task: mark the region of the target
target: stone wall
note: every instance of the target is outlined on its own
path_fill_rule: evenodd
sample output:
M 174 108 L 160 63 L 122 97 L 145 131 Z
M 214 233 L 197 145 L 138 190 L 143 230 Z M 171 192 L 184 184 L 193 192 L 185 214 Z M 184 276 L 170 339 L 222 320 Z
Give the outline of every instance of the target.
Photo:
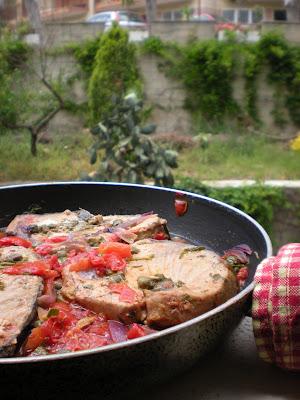
M 193 124 L 192 115 L 184 108 L 185 100 L 187 94 L 182 84 L 178 81 L 166 76 L 159 68 L 160 59 L 155 56 L 144 55 L 139 57 L 139 68 L 144 87 L 145 101 L 147 106 L 152 109 L 151 117 L 151 121 L 157 125 L 157 132 L 162 133 L 168 133 L 172 132 L 180 134 L 187 134 L 194 133 L 197 128 Z M 275 125 L 272 113 L 273 107 L 274 95 L 273 88 L 266 81 L 264 74 L 259 77 L 258 90 L 258 102 L 257 107 L 260 117 L 264 123 L 264 131 L 269 134 L 283 138 L 289 138 L 296 135 L 298 129 L 292 124 L 288 125 L 283 129 Z M 57 79 L 59 76 L 70 77 L 79 69 L 72 56 L 68 55 L 48 56 L 48 69 L 53 79 Z M 233 85 L 235 98 L 242 107 L 245 100 L 245 83 L 242 76 L 236 76 Z M 86 100 L 86 94 L 83 82 L 77 81 L 73 89 L 72 99 L 79 103 Z M 55 117 L 63 124 L 63 120 L 59 116 Z M 56 128 L 63 130 L 57 124 Z
M 191 129 L 192 123 L 191 116 L 184 108 L 184 104 L 186 93 L 180 82 L 167 78 L 164 73 L 158 69 L 158 58 L 154 56 L 144 56 L 139 59 L 140 71 L 144 86 L 145 97 L 146 105 L 152 107 L 151 121 L 157 125 L 157 132 L 160 133 L 175 132 L 180 134 L 191 133 Z
M 173 41 L 180 43 L 186 43 L 190 38 L 206 39 L 210 39 L 217 36 L 214 23 L 210 22 L 184 21 L 157 21 L 152 23 L 151 30 L 151 35 L 160 37 L 162 40 Z M 80 42 L 92 37 L 95 37 L 105 29 L 104 24 L 100 23 L 70 22 L 60 22 L 58 23 L 47 23 L 45 27 L 46 33 L 47 43 L 49 47 L 57 47 L 70 42 Z M 250 30 L 245 37 L 249 41 L 253 41 L 253 28 L 256 34 L 254 38 L 258 39 L 260 34 L 274 30 L 281 31 L 288 40 L 294 43 L 300 43 L 300 24 L 289 22 L 264 22 L 257 26 L 250 26 Z M 129 33 L 132 40 L 142 40 L 149 35 L 147 31 L 134 30 Z
M 193 38 L 196 38 L 200 40 L 204 40 L 214 38 L 216 34 L 215 30 L 215 26 L 213 22 L 201 22 L 201 23 L 194 21 L 157 21 L 152 24 L 151 31 L 151 35 L 160 37 L 163 41 L 171 41 L 179 43 L 184 43 Z
M 293 43 L 297 43 L 300 44 L 300 23 L 295 22 L 295 23 L 290 22 L 288 23 L 275 21 L 277 22 L 266 22 L 262 24 L 261 31 L 262 34 L 275 30 L 280 32 L 284 35 L 286 39 Z

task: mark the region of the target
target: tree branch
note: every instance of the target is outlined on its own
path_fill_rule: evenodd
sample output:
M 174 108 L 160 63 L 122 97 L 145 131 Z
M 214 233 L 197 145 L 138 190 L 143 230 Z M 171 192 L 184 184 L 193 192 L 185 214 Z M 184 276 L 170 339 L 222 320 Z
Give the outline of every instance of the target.
M 43 77 L 41 80 L 42 82 L 53 95 L 58 101 L 60 105 L 60 108 L 64 108 L 64 102 L 61 96 L 60 95 L 47 80 Z
M 62 108 L 60 105 L 59 107 L 58 107 L 50 112 L 46 115 L 38 122 L 36 122 L 33 126 L 36 133 L 39 133 L 50 121 Z

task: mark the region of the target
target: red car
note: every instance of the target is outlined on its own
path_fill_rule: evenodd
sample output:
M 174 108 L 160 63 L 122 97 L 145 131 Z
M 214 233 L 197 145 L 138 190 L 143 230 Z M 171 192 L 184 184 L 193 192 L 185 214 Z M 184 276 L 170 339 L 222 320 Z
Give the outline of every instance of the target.
M 224 17 L 220 16 L 213 16 L 209 14 L 205 13 L 199 13 L 201 14 L 196 14 L 192 16 L 191 20 L 193 21 L 206 22 L 215 22 L 216 30 L 218 31 L 225 30 L 234 31 L 240 29 L 240 26 L 231 21 L 230 21 Z

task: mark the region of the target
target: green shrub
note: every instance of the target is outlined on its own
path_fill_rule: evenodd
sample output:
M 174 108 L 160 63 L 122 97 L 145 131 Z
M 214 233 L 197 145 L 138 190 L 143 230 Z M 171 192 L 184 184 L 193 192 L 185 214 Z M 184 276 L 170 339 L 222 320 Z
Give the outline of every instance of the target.
M 272 222 L 277 208 L 287 206 L 287 202 L 284 196 L 282 189 L 259 184 L 235 188 L 215 188 L 205 185 L 200 182 L 190 178 L 181 178 L 175 186 L 179 189 L 189 191 L 213 198 L 231 205 L 243 211 L 254 218 L 256 220 L 270 233 L 272 233 Z
M 92 75 L 89 84 L 89 103 L 91 124 L 96 123 L 101 120 L 113 110 L 113 106 L 111 100 L 113 95 L 121 96 L 129 90 L 139 86 L 137 64 L 135 50 L 135 46 L 129 42 L 129 37 L 128 32 L 122 29 L 118 25 L 114 25 L 109 31 L 103 34 L 100 40 Z
M 87 40 L 80 44 L 73 47 L 73 53 L 75 58 L 80 65 L 82 69 L 87 75 L 88 76 L 90 76 L 93 70 L 96 55 L 99 48 L 99 44 L 101 39 L 101 36 L 95 37 L 97 38 Z
M 141 45 L 141 49 L 142 53 L 157 55 L 162 55 L 162 52 L 164 48 L 164 44 L 160 38 L 158 37 L 150 36 L 150 37 L 144 40 Z
M 19 68 L 27 61 L 30 53 L 30 47 L 24 42 L 20 39 L 16 37 L 10 32 L 5 31 L 0 34 L 0 53 L 5 60 L 9 69 L 12 70 Z
M 288 121 L 288 116 L 295 125 L 300 126 L 300 47 L 292 45 L 280 34 L 276 32 L 271 32 L 264 35 L 257 43 L 251 44 L 238 42 L 233 34 L 228 35 L 222 42 L 215 39 L 203 41 L 193 40 L 182 46 L 162 42 L 157 38 L 150 38 L 141 45 L 142 52 L 157 55 L 160 59 L 158 65 L 168 75 L 182 82 L 186 89 L 186 105 L 196 119 L 206 119 L 211 124 L 224 122 L 229 117 L 248 127 L 250 122 L 254 125 L 261 123 L 257 103 L 257 94 L 258 78 L 262 71 L 266 71 L 268 83 L 273 86 L 274 92 L 273 117 L 276 124 L 283 127 Z M 245 99 L 239 103 L 233 98 L 233 83 L 237 75 L 243 73 L 245 80 Z

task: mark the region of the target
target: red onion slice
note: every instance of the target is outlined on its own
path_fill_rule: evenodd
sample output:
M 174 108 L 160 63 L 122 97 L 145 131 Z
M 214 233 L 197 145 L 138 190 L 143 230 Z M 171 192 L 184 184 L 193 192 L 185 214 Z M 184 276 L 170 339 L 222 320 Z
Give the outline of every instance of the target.
M 112 340 L 116 343 L 122 342 L 127 340 L 127 327 L 122 323 L 117 321 L 111 320 L 109 320 L 108 323 L 109 329 L 111 336 Z

